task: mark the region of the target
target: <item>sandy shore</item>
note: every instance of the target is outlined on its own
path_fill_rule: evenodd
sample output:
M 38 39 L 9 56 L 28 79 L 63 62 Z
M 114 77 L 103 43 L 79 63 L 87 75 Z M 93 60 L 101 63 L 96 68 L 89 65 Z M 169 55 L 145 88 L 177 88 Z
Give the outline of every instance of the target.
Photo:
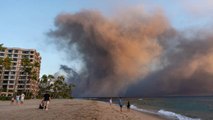
M 40 102 L 40 100 L 26 100 L 24 104 L 25 105 L 10 105 L 10 101 L 0 101 L 0 120 L 163 120 L 163 119 L 156 116 L 149 115 L 144 113 L 137 112 L 132 110 L 129 112 L 124 108 L 123 112 L 119 112 L 119 107 L 115 105 L 110 106 L 109 104 L 102 102 L 86 100 L 79 100 L 75 99 L 71 100 L 69 99 L 57 100 L 57 99 L 51 101 L 50 106 L 48 111 L 46 111 L 38 109 L 38 106 Z

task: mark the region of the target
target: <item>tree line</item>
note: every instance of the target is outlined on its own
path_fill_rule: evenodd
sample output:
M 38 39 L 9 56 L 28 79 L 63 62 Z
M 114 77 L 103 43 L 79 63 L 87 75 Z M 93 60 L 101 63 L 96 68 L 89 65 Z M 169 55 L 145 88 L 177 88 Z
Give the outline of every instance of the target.
M 71 84 L 67 84 L 65 81 L 65 78 L 62 76 L 44 75 L 39 80 L 36 69 L 39 69 L 40 67 L 40 63 L 38 62 L 30 62 L 30 59 L 28 58 L 22 58 L 21 61 L 21 67 L 17 73 L 20 74 L 22 73 L 27 76 L 26 80 L 25 81 L 25 88 L 28 80 L 32 80 L 39 81 L 39 91 L 37 96 L 35 97 L 42 97 L 42 95 L 46 92 L 44 91 L 49 91 L 52 97 L 55 98 L 70 98 L 71 96 L 72 88 L 75 86 Z M 8 56 L 4 56 L 6 57 L 0 57 L 0 72 L 1 70 L 0 77 L 0 93 L 2 92 L 6 92 L 7 90 L 7 89 L 2 87 L 2 85 L 4 77 L 4 71 L 6 70 L 10 71 L 13 65 L 12 63 L 12 59 Z M 26 91 L 26 88 L 23 92 L 25 93 L 27 98 L 32 98 L 33 95 L 31 91 Z M 19 78 L 16 78 L 14 86 L 13 95 L 17 94 L 16 90 L 15 90 L 18 83 Z M 4 51 L 6 48 L 2 45 L 4 44 L 0 44 L 0 51 Z
M 41 78 L 39 85 L 39 91 L 38 96 L 41 97 L 42 97 L 43 94 L 47 91 L 49 92 L 52 98 L 71 98 L 72 96 L 71 97 L 73 87 L 75 87 L 75 85 L 66 83 L 64 76 L 58 76 L 48 75 L 44 74 Z

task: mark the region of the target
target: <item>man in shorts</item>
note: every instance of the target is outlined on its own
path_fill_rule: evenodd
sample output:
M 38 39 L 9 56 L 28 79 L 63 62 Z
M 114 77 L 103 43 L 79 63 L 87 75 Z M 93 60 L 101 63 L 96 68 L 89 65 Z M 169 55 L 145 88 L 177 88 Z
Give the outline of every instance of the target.
M 47 110 L 48 110 L 49 105 L 50 101 L 50 96 L 47 91 L 46 92 L 43 97 L 44 105 L 44 109 Z

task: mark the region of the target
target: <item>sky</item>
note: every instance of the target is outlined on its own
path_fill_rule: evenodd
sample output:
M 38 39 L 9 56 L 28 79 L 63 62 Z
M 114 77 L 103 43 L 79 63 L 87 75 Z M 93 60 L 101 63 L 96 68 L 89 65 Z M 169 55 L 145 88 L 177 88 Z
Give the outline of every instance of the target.
M 41 70 L 41 74 L 53 74 L 58 71 L 61 64 L 67 65 L 77 70 L 79 69 L 79 65 L 77 61 L 73 61 L 72 63 L 68 62 L 64 53 L 58 50 L 56 46 L 50 42 L 48 42 L 50 38 L 46 35 L 50 30 L 54 28 L 54 21 L 56 16 L 61 13 L 74 13 L 85 9 L 100 10 L 103 14 L 108 15 L 114 14 L 118 11 L 128 8 L 142 8 L 148 10 L 160 9 L 165 13 L 173 27 L 180 30 L 190 28 L 202 26 L 210 27 L 207 25 L 209 25 L 213 16 L 211 14 L 213 10 L 213 3 L 209 0 L 187 0 L 187 2 L 183 0 L 168 0 L 170 1 L 162 0 L 87 0 L 83 1 L 71 0 L 62 0 L 58 1 L 48 0 L 19 0 L 18 2 L 15 0 L 0 0 L 0 43 L 2 43 L 7 47 L 14 47 L 36 49 L 41 55 L 42 59 Z

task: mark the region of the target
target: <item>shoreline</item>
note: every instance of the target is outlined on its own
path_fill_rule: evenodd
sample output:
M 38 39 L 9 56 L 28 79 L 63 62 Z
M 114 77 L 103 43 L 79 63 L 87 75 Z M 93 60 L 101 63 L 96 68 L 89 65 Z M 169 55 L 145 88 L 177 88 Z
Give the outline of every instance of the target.
M 42 101 L 37 99 L 35 100 L 26 100 L 23 105 L 10 105 L 10 101 L 0 101 L 0 120 L 6 120 L 4 119 L 11 120 L 15 119 L 18 120 L 51 120 L 68 120 L 66 119 L 75 120 L 165 120 L 165 119 L 158 116 L 152 115 L 145 113 L 137 111 L 131 109 L 129 113 L 124 107 L 123 112 L 120 112 L 120 108 L 116 105 L 111 106 L 107 103 L 99 101 L 90 100 L 74 99 L 53 99 L 50 103 L 49 110 L 47 111 L 39 109 L 38 110 L 39 103 Z

